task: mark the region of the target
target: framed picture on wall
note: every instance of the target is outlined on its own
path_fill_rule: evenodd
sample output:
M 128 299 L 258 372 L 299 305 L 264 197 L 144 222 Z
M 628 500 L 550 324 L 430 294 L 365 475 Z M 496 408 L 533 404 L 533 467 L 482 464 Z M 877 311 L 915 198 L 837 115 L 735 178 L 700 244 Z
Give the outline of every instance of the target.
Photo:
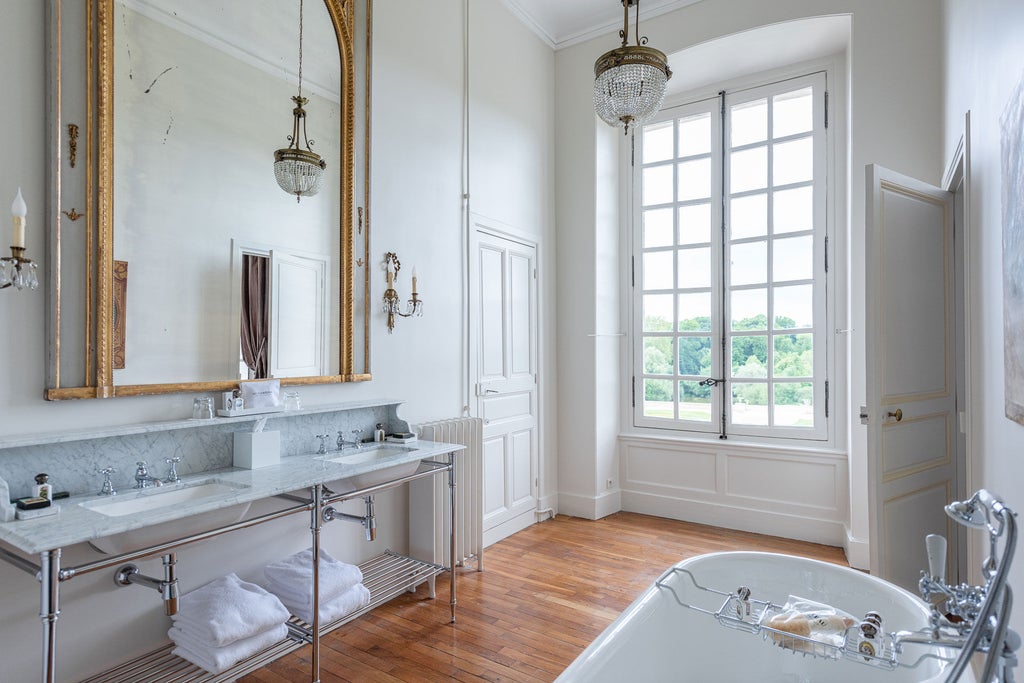
M 1004 356 L 1005 414 L 1010 419 L 1024 425 L 1024 76 L 1023 74 L 1007 104 L 1001 119 L 1002 209 Z

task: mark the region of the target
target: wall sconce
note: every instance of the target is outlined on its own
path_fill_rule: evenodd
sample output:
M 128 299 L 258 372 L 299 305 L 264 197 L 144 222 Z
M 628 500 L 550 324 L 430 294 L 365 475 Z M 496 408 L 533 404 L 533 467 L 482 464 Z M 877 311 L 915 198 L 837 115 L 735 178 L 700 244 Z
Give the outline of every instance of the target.
M 27 212 L 27 206 L 22 196 L 19 188 L 18 193 L 12 204 L 12 212 L 13 234 L 10 257 L 0 256 L 0 290 L 13 286 L 20 290 L 26 287 L 32 290 L 38 289 L 37 266 L 32 260 L 25 257 L 25 228 Z
M 418 297 L 417 286 L 417 274 L 414 266 L 412 276 L 412 298 L 407 301 L 406 312 L 401 311 L 400 298 L 394 288 L 394 280 L 401 268 L 400 262 L 395 252 L 388 252 L 385 256 L 385 262 L 387 286 L 384 296 L 382 311 L 388 315 L 387 322 L 389 334 L 393 332 L 396 315 L 403 317 L 422 316 L 423 312 L 423 301 Z

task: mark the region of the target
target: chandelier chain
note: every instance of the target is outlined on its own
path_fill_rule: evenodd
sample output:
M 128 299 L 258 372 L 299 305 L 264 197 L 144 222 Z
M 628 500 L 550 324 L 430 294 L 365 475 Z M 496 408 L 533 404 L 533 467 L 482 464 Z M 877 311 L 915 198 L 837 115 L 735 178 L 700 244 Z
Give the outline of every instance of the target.
M 298 69 L 298 95 L 301 99 L 302 93 L 302 74 L 303 52 L 303 4 L 304 0 L 299 0 L 300 9 L 299 24 L 299 52 Z

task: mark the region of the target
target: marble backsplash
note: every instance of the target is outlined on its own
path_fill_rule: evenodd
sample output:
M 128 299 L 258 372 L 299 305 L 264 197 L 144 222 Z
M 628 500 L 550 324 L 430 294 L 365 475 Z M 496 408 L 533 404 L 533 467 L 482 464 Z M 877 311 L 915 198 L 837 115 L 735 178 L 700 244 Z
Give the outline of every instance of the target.
M 112 466 L 118 471 L 111 477 L 118 491 L 133 488 L 137 461 L 147 462 L 151 476 L 162 478 L 167 470 L 166 458 L 177 456 L 182 458 L 176 469 L 181 476 L 232 466 L 233 434 L 252 430 L 256 420 L 250 417 L 245 419 L 227 418 L 197 421 L 183 420 L 105 429 L 73 434 L 56 434 L 51 441 L 44 438 L 6 442 L 0 439 L 0 477 L 8 483 L 12 499 L 30 495 L 35 475 L 42 472 L 48 473 L 55 492 L 67 491 L 74 495 L 99 492 L 103 479 L 97 469 Z M 282 457 L 316 452 L 320 442 L 316 434 L 330 434 L 329 445 L 334 450 L 339 430 L 350 442 L 357 428 L 364 440 L 372 440 L 375 424 L 382 423 L 388 432 L 409 430 L 408 424 L 397 416 L 398 402 L 360 406 L 313 407 L 309 409 L 268 415 L 265 431 L 280 431 Z

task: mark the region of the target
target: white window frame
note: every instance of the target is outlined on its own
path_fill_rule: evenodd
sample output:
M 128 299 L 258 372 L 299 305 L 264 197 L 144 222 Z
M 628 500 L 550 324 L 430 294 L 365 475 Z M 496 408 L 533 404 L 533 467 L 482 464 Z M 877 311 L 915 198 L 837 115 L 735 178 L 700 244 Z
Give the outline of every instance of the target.
M 643 248 L 643 213 L 642 196 L 642 169 L 660 165 L 677 165 L 680 157 L 645 165 L 642 158 L 642 130 L 637 132 L 629 193 L 633 261 L 632 314 L 632 414 L 634 426 L 682 433 L 790 440 L 801 442 L 830 440 L 833 430 L 835 390 L 828 371 L 834 367 L 832 338 L 827 332 L 834 314 L 828 301 L 834 275 L 826 266 L 828 239 L 832 229 L 828 207 L 832 197 L 828 183 L 833 151 L 826 122 L 828 72 L 817 68 L 797 76 L 762 80 L 759 84 L 665 108 L 648 125 L 684 118 L 702 112 L 711 112 L 711 136 L 714 143 L 711 154 L 712 194 L 712 230 L 710 248 L 712 289 L 711 331 L 698 334 L 711 337 L 711 378 L 726 380 L 711 389 L 711 422 L 680 419 L 678 381 L 704 379 L 679 373 L 677 344 L 673 342 L 673 375 L 656 375 L 644 373 L 644 338 L 655 336 L 678 338 L 688 336 L 678 330 L 678 310 L 673 313 L 673 331 L 661 333 L 643 332 L 643 296 L 653 292 L 644 290 L 644 254 L 659 251 L 677 252 L 678 234 L 671 247 Z M 723 356 L 730 359 L 732 334 L 724 323 L 729 319 L 729 283 L 725 282 L 723 273 L 732 243 L 722 236 L 722 219 L 729 220 L 729 202 L 722 199 L 728 183 L 730 142 L 728 130 L 722 132 L 722 116 L 731 106 L 810 86 L 814 91 L 814 229 L 807 234 L 813 235 L 813 286 L 814 326 L 791 333 L 813 332 L 815 348 L 813 364 L 814 427 L 773 426 L 773 403 L 769 392 L 769 426 L 733 424 L 731 362 L 723 365 Z M 644 417 L 645 379 L 671 379 L 673 388 L 673 418 Z M 765 382 L 771 392 L 773 347 L 771 324 L 768 327 L 768 378 L 741 381 Z M 772 275 L 768 275 L 769 323 L 772 317 Z M 673 288 L 653 293 L 686 293 L 674 278 Z M 773 239 L 770 228 L 767 244 L 770 265 Z M 771 157 L 773 146 L 768 146 L 769 184 L 771 188 Z M 676 208 L 683 204 L 674 196 L 669 206 Z M 676 234 L 679 228 L 677 218 L 674 223 Z M 672 268 L 679 268 L 675 256 Z M 673 188 L 677 175 L 673 170 Z

